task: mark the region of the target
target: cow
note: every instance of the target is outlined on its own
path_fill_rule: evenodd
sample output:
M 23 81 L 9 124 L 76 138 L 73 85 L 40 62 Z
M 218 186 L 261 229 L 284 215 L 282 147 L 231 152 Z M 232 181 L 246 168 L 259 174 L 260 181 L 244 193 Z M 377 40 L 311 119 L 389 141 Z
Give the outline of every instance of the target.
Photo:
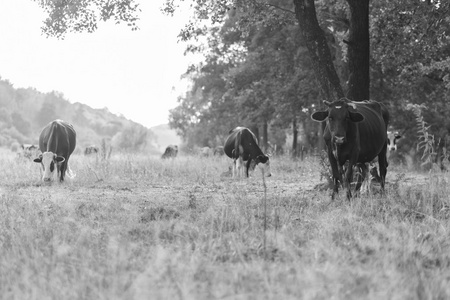
M 362 175 L 363 185 L 361 189 L 362 191 L 369 192 L 370 190 L 371 182 L 381 183 L 381 179 L 378 172 L 376 165 L 377 159 L 373 161 L 365 164 L 366 171 L 365 175 L 363 172 Z M 397 140 L 403 136 L 396 131 L 387 131 L 387 151 L 386 155 L 388 162 L 390 157 L 393 153 L 397 151 Z M 365 170 L 361 168 L 360 172 Z
M 224 147 L 222 146 L 218 146 L 214 148 L 213 154 L 214 156 L 218 155 L 216 156 L 220 156 L 224 155 Z
M 245 173 L 247 178 L 249 175 L 249 170 L 253 164 L 253 166 L 258 165 L 264 169 L 264 173 L 267 177 L 271 177 L 269 156 L 263 153 L 258 145 L 257 137 L 248 128 L 242 127 L 237 127 L 230 131 L 224 145 L 224 151 L 227 156 L 233 159 L 233 177 L 241 173 L 241 169 L 244 162 L 246 162 Z
M 327 108 L 325 111 L 318 111 L 313 113 L 311 117 L 314 121 L 321 122 L 326 122 L 323 137 L 327 146 L 328 158 L 332 169 L 333 185 L 332 200 L 338 192 L 338 186 L 340 182 L 347 191 L 347 199 L 351 199 L 350 182 L 353 175 L 353 167 L 358 166 L 362 169 L 362 173 L 366 174 L 367 172 L 365 163 L 370 162 L 376 157 L 378 157 L 382 192 L 384 190 L 385 180 L 388 164 L 386 156 L 387 144 L 387 129 L 389 121 L 389 114 L 386 107 L 381 103 L 374 101 L 353 102 L 343 98 L 332 102 L 324 101 Z M 357 192 L 362 184 L 359 180 L 355 189 Z M 343 167 L 348 160 L 348 164 L 343 177 Z
M 207 157 L 212 156 L 213 154 L 213 149 L 207 146 L 205 147 L 203 147 L 199 149 L 199 152 L 200 156 Z
M 162 154 L 161 158 L 164 159 L 171 158 L 175 158 L 177 156 L 178 152 L 178 146 L 176 145 L 170 145 L 166 147 L 165 152 Z
M 97 146 L 91 145 L 93 146 L 89 146 L 85 148 L 84 155 L 98 154 L 97 153 L 99 152 L 99 148 Z
M 396 131 L 389 131 L 387 132 L 388 142 L 388 148 L 389 152 L 398 150 L 397 149 L 397 140 L 401 138 L 402 136 Z
M 30 159 L 34 158 L 35 157 L 40 153 L 38 145 L 30 144 L 22 144 L 21 147 L 22 151 L 18 153 L 19 157 L 24 157 Z
M 72 125 L 62 120 L 57 119 L 51 122 L 43 128 L 39 137 L 39 147 L 42 153 L 38 158 L 34 159 L 34 162 L 41 164 L 43 171 L 43 175 L 42 179 L 44 182 L 48 182 L 52 180 L 56 169 L 57 178 L 63 183 L 66 171 L 67 171 L 70 177 L 70 169 L 68 166 L 69 157 L 74 151 L 76 144 L 76 133 Z

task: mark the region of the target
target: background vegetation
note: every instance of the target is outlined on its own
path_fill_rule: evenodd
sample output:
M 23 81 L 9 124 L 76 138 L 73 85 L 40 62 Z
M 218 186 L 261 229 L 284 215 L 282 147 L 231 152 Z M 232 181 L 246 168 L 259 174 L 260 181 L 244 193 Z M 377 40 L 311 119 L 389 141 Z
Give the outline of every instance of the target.
M 428 133 L 434 136 L 434 158 L 442 157 L 443 148 L 448 147 L 450 128 L 448 106 L 450 102 L 450 3 L 446 1 L 354 1 L 350 0 L 320 1 L 261 1 L 204 1 L 191 5 L 195 12 L 191 22 L 182 30 L 180 37 L 190 43 L 186 51 L 205 54 L 203 63 L 191 67 L 186 74 L 193 82 L 192 89 L 179 99 L 180 105 L 171 112 L 170 124 L 186 139 L 187 143 L 214 146 L 227 134 L 227 130 L 239 124 L 252 128 L 266 147 L 268 142 L 294 151 L 301 147 L 320 148 L 320 125 L 312 123 L 309 117 L 311 112 L 321 107 L 322 100 L 345 96 L 356 101 L 370 99 L 380 101 L 388 105 L 391 115 L 391 126 L 403 135 L 399 148 L 399 160 L 405 163 L 407 154 L 415 156 L 418 140 L 416 116 L 410 106 L 421 107 L 423 119 L 428 125 Z M 315 58 L 311 56 L 310 39 L 315 39 L 314 34 L 325 36 L 326 44 L 321 50 L 329 50 L 331 63 L 327 64 L 319 49 Z M 167 1 L 166 12 L 176 14 L 176 0 Z M 305 21 L 315 17 L 320 27 L 310 30 Z M 370 48 L 360 52 L 359 43 L 366 38 Z M 299 17 L 299 13 L 306 9 L 303 2 L 316 9 Z M 360 27 L 367 29 L 367 35 L 356 36 Z M 289 144 L 285 145 L 286 133 L 290 133 Z M 359 4 L 367 3 L 367 8 L 354 7 Z M 336 71 L 338 82 L 330 74 Z M 357 73 L 367 67 L 367 74 Z M 365 82 L 358 83 L 359 77 L 364 77 Z M 324 68 L 330 68 L 325 75 Z M 295 138 L 299 134 L 299 144 Z
M 169 143 L 178 140 L 165 125 L 153 128 L 156 132 L 128 119 L 109 112 L 107 108 L 101 109 L 94 109 L 84 104 L 78 103 L 71 103 L 65 99 L 63 94 L 59 92 L 42 93 L 32 88 L 16 88 L 7 80 L 0 79 L 0 146 L 16 151 L 22 143 L 37 144 L 40 132 L 44 126 L 55 119 L 62 119 L 73 124 L 77 134 L 77 151 L 83 151 L 86 146 L 95 145 L 100 146 L 103 140 L 116 151 L 137 152 L 145 152 L 149 154 L 160 154 Z

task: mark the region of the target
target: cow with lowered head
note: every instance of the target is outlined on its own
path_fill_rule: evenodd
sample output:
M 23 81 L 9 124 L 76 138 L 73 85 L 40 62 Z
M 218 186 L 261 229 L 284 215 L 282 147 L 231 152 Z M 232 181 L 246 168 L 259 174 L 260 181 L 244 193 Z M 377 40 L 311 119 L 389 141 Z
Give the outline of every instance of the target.
M 364 169 L 362 172 L 365 173 L 365 163 L 370 162 L 376 157 L 378 157 L 381 183 L 381 189 L 384 190 L 385 180 L 388 165 L 386 157 L 387 143 L 387 128 L 389 121 L 389 114 L 385 106 L 381 103 L 374 101 L 353 102 L 346 99 L 340 99 L 332 102 L 324 101 L 327 107 L 326 110 L 313 113 L 311 117 L 314 121 L 322 122 L 326 122 L 326 125 L 323 136 L 327 147 L 329 161 L 332 169 L 333 185 L 332 200 L 338 192 L 338 186 L 340 182 L 347 190 L 347 199 L 351 198 L 350 184 L 353 174 L 353 166 L 359 166 Z M 348 163 L 343 177 L 344 164 Z M 356 190 L 360 188 L 361 184 L 359 181 Z
M 73 153 L 76 145 L 76 133 L 72 125 L 62 120 L 56 120 L 51 122 L 43 128 L 39 138 L 39 147 L 42 153 L 33 161 L 41 164 L 43 171 L 43 181 L 52 181 L 56 169 L 57 176 L 61 182 L 64 181 L 66 171 L 71 171 L 68 167 L 69 156 Z
M 165 151 L 162 155 L 161 157 L 162 159 L 175 158 L 177 156 L 178 152 L 178 146 L 176 145 L 170 145 L 166 147 Z
M 264 169 L 264 173 L 267 177 L 271 176 L 269 157 L 262 152 L 258 145 L 257 137 L 248 128 L 242 127 L 236 127 L 235 129 L 231 130 L 225 142 L 224 149 L 225 154 L 234 160 L 233 169 L 233 175 L 240 173 L 244 162 L 246 162 L 245 171 L 246 176 L 249 177 L 249 170 L 252 165 L 258 165 Z

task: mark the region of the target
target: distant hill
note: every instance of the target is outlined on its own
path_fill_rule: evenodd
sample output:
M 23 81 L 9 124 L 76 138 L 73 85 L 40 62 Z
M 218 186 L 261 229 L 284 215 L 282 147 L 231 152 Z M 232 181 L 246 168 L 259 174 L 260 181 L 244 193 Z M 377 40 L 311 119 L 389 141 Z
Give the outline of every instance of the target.
M 175 130 L 171 129 L 170 128 L 168 124 L 160 124 L 162 125 L 155 126 L 150 128 L 153 133 L 156 137 L 156 142 L 155 146 L 162 152 L 164 151 L 167 146 L 171 144 L 180 145 L 182 142 L 181 138 L 177 135 Z
M 116 151 L 143 151 L 153 154 L 160 154 L 169 143 L 179 144 L 180 140 L 173 131 L 166 125 L 160 125 L 149 129 L 138 123 L 112 113 L 107 108 L 99 109 L 94 109 L 87 105 L 80 103 L 71 103 L 59 92 L 42 93 L 33 88 L 14 88 L 13 83 L 0 78 L 0 147 L 16 149 L 23 143 L 30 143 L 37 144 L 40 132 L 45 125 L 56 119 L 61 119 L 67 121 L 73 125 L 77 133 L 77 151 L 82 151 L 88 145 L 99 145 L 104 141 Z

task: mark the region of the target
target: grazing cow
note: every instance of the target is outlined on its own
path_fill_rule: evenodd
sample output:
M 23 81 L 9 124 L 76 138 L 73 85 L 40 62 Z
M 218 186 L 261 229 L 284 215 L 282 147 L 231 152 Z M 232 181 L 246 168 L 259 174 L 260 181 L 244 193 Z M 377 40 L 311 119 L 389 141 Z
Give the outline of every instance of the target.
M 203 147 L 199 149 L 199 153 L 201 156 L 208 157 L 213 155 L 213 149 L 210 149 L 212 148 L 205 146 L 207 147 Z
M 99 148 L 95 146 L 89 146 L 85 148 L 84 155 L 98 154 L 97 153 L 99 152 Z
M 177 156 L 178 152 L 178 146 L 176 145 L 170 145 L 166 147 L 165 151 L 161 157 L 163 159 L 171 158 L 175 158 Z
M 334 188 L 333 186 L 332 200 L 338 192 L 338 183 L 342 184 L 347 190 L 347 198 L 351 199 L 350 183 L 353 173 L 353 166 L 357 165 L 362 169 L 363 175 L 367 172 L 365 163 L 371 161 L 376 157 L 378 157 L 382 190 L 384 190 L 385 179 L 388 164 L 386 159 L 387 141 L 387 128 L 389 121 L 389 114 L 385 106 L 379 102 L 373 101 L 353 102 L 346 99 L 342 99 L 331 102 L 323 101 L 328 106 L 327 110 L 313 113 L 311 117 L 314 121 L 322 122 L 326 121 L 326 126 L 324 132 L 324 139 L 327 146 L 328 157 L 332 170 Z M 343 166 L 347 161 L 349 162 L 343 178 Z M 362 184 L 359 180 L 356 189 L 357 192 Z
M 258 145 L 257 137 L 247 128 L 243 127 L 237 127 L 229 132 L 229 135 L 225 142 L 224 151 L 226 155 L 234 160 L 233 169 L 233 176 L 237 173 L 241 174 L 241 170 L 244 161 L 246 164 L 245 173 L 248 178 L 249 174 L 248 172 L 252 165 L 258 165 L 264 168 L 264 172 L 267 177 L 271 176 L 269 157 L 262 152 Z
M 21 147 L 22 151 L 18 153 L 20 157 L 24 157 L 30 159 L 37 156 L 38 155 L 40 151 L 38 146 L 33 144 L 22 144 Z
M 396 131 L 389 131 L 387 132 L 388 144 L 388 150 L 391 151 L 396 151 L 397 149 L 397 140 L 401 138 L 402 136 Z
M 218 146 L 214 148 L 214 152 L 213 153 L 216 157 L 216 155 L 218 156 L 220 156 L 224 155 L 224 147 L 222 146 Z
M 68 166 L 68 161 L 76 146 L 76 133 L 72 125 L 62 120 L 56 120 L 51 122 L 43 128 L 39 138 L 39 147 L 42 153 L 39 157 L 34 160 L 34 162 L 41 163 L 44 173 L 43 174 L 43 181 L 52 181 L 55 168 L 57 171 L 57 178 L 58 176 L 61 183 L 63 181 L 67 170 L 70 176 L 70 169 Z

